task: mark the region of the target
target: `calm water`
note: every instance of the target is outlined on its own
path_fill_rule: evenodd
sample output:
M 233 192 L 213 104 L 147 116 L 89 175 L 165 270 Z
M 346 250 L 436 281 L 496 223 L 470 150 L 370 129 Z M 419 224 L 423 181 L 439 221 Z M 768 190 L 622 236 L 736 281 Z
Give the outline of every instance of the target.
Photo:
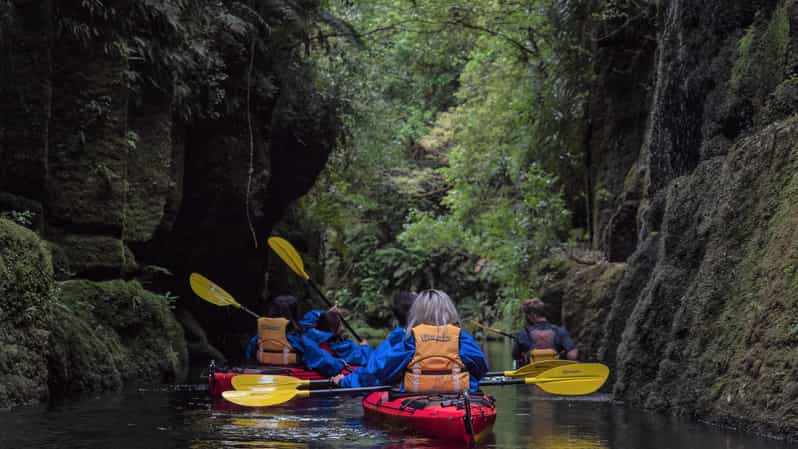
M 213 402 L 202 392 L 165 389 L 129 392 L 44 407 L 30 407 L 0 413 L 0 449 L 35 448 L 91 449 L 138 448 L 244 449 L 351 448 L 453 448 L 435 441 L 387 432 L 362 420 L 362 410 L 358 399 L 325 398 L 296 401 L 287 406 L 264 409 L 228 408 L 222 400 Z M 562 400 L 535 392 L 532 386 L 490 387 L 488 392 L 496 397 L 499 411 L 492 439 L 479 447 L 488 448 L 587 449 L 776 449 L 796 448 L 795 444 L 748 436 L 694 422 L 645 413 L 610 404 L 601 395 L 577 400 Z M 492 368 L 509 368 L 509 347 L 501 343 L 491 343 L 488 347 Z

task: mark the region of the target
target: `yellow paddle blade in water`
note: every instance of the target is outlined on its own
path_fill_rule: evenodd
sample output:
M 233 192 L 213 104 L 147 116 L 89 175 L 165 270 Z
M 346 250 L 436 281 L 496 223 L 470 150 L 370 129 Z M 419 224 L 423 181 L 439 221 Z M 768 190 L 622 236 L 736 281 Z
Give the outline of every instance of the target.
M 547 370 L 534 377 L 529 377 L 525 379 L 525 384 L 532 384 L 536 385 L 544 391 L 551 394 L 564 395 L 585 395 L 590 394 L 598 390 L 607 380 L 609 373 L 608 367 L 599 363 L 577 363 L 557 367 Z
M 285 239 L 278 237 L 269 237 L 267 243 L 283 261 L 287 264 L 289 268 L 306 281 L 310 279 L 310 276 L 305 272 L 303 261 L 296 249 Z
M 577 362 L 570 360 L 544 360 L 546 361 L 534 362 L 512 371 L 506 371 L 502 374 L 507 377 L 534 377 L 550 369 L 557 367 L 568 365 L 576 364 Z
M 285 386 L 293 388 L 310 384 L 309 381 L 290 376 L 274 375 L 248 374 L 243 374 L 232 377 L 232 386 L 237 390 L 245 390 L 262 387 L 281 387 Z
M 197 273 L 192 273 L 189 279 L 192 290 L 201 298 L 213 304 L 220 306 L 232 306 L 240 308 L 240 304 L 227 292 L 219 286 L 203 276 Z
M 282 386 L 280 387 L 258 387 L 247 390 L 224 391 L 221 395 L 227 400 L 238 405 L 253 407 L 263 407 L 281 404 L 290 400 L 296 397 L 305 397 L 309 396 L 309 390 L 298 390 L 293 387 Z

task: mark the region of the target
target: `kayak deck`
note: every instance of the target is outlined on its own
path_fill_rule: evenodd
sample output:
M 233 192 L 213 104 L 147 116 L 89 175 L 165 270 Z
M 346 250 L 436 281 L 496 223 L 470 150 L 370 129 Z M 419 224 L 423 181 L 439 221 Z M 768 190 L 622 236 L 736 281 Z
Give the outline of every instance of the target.
M 482 394 L 470 395 L 471 433 L 467 431 L 465 419 L 466 411 L 463 397 L 451 395 L 444 397 L 440 395 L 411 395 L 403 394 L 397 395 L 388 391 L 379 391 L 368 394 L 362 401 L 365 417 L 397 430 L 408 431 L 422 435 L 445 440 L 461 441 L 468 444 L 481 441 L 491 433 L 496 417 L 496 410 L 492 398 Z

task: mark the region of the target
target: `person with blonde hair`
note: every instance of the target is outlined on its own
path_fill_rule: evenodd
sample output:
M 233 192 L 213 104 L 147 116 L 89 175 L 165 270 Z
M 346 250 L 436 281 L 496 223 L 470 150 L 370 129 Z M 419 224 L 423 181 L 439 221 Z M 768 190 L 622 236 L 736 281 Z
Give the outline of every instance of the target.
M 483 353 L 472 336 L 459 328 L 459 317 L 453 302 L 446 293 L 439 290 L 425 290 L 418 294 L 410 307 L 403 338 L 395 342 L 382 356 L 380 360 L 371 369 L 371 385 L 385 385 L 399 383 L 401 391 L 412 392 L 447 393 L 474 392 L 479 390 L 479 381 L 488 370 L 488 363 Z M 337 376 L 332 380 L 341 387 L 355 387 L 362 386 L 362 377 L 358 377 L 356 372 L 346 376 Z
M 538 298 L 532 298 L 523 302 L 521 307 L 527 323 L 517 334 L 513 345 L 512 356 L 521 365 L 525 365 L 531 362 L 562 357 L 572 360 L 576 360 L 578 356 L 578 351 L 566 329 L 548 322 L 545 309 L 545 303 Z

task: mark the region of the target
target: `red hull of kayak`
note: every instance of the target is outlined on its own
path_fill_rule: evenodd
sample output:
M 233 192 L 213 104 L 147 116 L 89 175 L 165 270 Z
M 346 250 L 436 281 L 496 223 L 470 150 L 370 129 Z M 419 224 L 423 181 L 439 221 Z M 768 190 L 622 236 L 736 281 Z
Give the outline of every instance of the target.
M 496 410 L 492 402 L 485 397 L 485 401 L 477 401 L 481 396 L 475 394 L 470 407 L 473 436 L 466 431 L 465 420 L 465 409 L 452 405 L 444 406 L 437 402 L 430 402 L 425 408 L 417 409 L 408 406 L 402 407 L 403 402 L 407 403 L 412 397 L 405 396 L 390 400 L 389 391 L 378 391 L 367 395 L 363 400 L 364 413 L 366 417 L 382 424 L 384 423 L 393 428 L 410 431 L 417 434 L 444 440 L 459 441 L 469 444 L 480 441 L 492 433 L 492 428 L 496 418 Z M 423 395 L 415 398 L 424 398 Z
M 295 377 L 304 380 L 314 380 L 325 379 L 327 378 L 313 371 L 300 368 L 290 367 L 273 367 L 265 366 L 263 367 L 248 369 L 239 369 L 232 371 L 215 372 L 209 379 L 211 393 L 213 397 L 221 397 L 223 391 L 235 390 L 232 384 L 232 378 L 241 374 L 261 374 L 282 375 Z

